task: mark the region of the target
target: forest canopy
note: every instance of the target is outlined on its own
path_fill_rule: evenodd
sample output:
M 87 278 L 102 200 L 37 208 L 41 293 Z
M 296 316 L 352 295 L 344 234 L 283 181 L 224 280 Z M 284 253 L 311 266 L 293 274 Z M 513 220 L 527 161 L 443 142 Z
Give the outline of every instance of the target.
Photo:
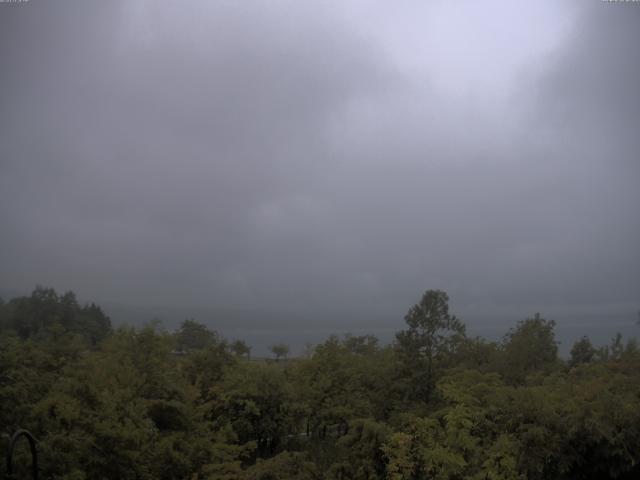
M 51 288 L 37 287 L 31 295 L 0 302 L 0 434 L 0 449 L 5 452 L 10 433 L 26 427 L 36 438 L 42 479 L 302 479 L 492 479 L 640 479 L 640 350 L 635 340 L 616 335 L 608 346 L 596 346 L 585 336 L 572 345 L 569 359 L 560 359 L 552 321 L 538 314 L 519 321 L 497 342 L 467 335 L 463 321 L 451 313 L 447 293 L 429 289 L 407 313 L 392 344 L 384 345 L 373 335 L 331 336 L 299 358 L 291 355 L 287 344 L 272 345 L 273 358 L 254 358 L 243 339 L 229 340 L 196 319 L 185 319 L 176 331 L 166 331 L 153 322 L 138 328 L 127 326 L 114 328 L 105 312 L 96 304 L 81 305 L 72 291 L 61 295 Z M 30 461 L 25 444 L 17 450 L 13 465 L 26 477 Z

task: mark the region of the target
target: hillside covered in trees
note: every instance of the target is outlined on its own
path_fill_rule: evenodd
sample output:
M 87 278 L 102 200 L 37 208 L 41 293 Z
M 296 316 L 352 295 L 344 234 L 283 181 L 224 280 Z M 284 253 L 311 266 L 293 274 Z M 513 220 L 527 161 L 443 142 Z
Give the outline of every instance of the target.
M 18 428 L 27 428 L 37 437 L 42 479 L 235 479 L 258 480 L 297 479 L 470 479 L 485 480 L 550 479 L 640 479 L 640 350 L 635 340 L 616 336 L 609 345 L 596 347 L 585 337 L 575 343 L 567 360 L 559 358 L 553 323 L 537 314 L 515 324 L 498 343 L 467 336 L 464 323 L 450 313 L 447 293 L 429 289 L 407 313 L 392 345 L 383 345 L 373 336 L 332 336 L 300 358 L 288 357 L 287 345 L 273 345 L 274 359 L 255 359 L 242 339 L 229 341 L 196 320 L 185 320 L 175 333 L 153 323 L 141 328 L 113 328 L 107 315 L 95 304 L 81 306 L 73 293 L 59 295 L 52 289 L 38 288 L 29 296 L 0 302 L 0 434 L 10 434 Z M 30 463 L 26 446 L 22 444 L 13 463 L 26 471 Z M 8 436 L 0 436 L 0 451 L 6 451 Z

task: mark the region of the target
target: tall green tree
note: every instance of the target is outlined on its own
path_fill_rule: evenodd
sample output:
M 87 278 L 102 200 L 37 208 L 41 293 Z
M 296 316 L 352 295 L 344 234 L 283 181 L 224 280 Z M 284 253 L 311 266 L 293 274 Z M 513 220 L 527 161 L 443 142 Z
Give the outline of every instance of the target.
M 542 318 L 538 312 L 531 318 L 521 321 L 505 335 L 503 342 L 503 374 L 509 382 L 517 384 L 523 383 L 527 376 L 535 372 L 541 372 L 548 373 L 558 366 L 558 345 L 554 334 L 555 321 Z
M 465 326 L 459 319 L 449 313 L 449 298 L 446 292 L 439 290 L 426 290 L 420 301 L 409 310 L 405 317 L 408 329 L 398 332 L 396 336 L 397 346 L 405 368 L 405 375 L 407 382 L 407 394 L 410 399 L 428 401 L 434 388 L 437 368 L 448 360 L 465 337 Z

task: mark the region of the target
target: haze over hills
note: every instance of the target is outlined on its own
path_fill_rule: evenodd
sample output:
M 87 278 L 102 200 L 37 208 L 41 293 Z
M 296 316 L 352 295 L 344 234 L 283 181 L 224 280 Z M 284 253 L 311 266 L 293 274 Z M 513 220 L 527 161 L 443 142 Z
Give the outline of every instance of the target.
M 403 327 L 405 314 L 410 305 L 398 312 L 368 312 L 354 308 L 350 311 L 340 310 L 312 310 L 308 311 L 236 308 L 156 306 L 125 305 L 98 301 L 115 326 L 125 325 L 140 326 L 155 320 L 170 331 L 177 329 L 183 320 L 190 318 L 202 323 L 229 339 L 242 339 L 252 346 L 256 355 L 269 355 L 269 346 L 279 342 L 287 343 L 295 354 L 303 354 L 308 343 L 315 344 L 325 341 L 328 336 L 333 334 L 342 335 L 348 333 L 359 335 L 372 334 L 385 343 L 393 341 L 395 333 Z M 515 307 L 492 308 L 469 305 L 457 308 L 453 298 L 452 310 L 466 325 L 469 336 L 477 335 L 492 340 L 500 340 L 516 322 L 539 312 L 546 318 L 556 320 L 556 338 L 560 342 L 559 349 L 561 355 L 567 355 L 573 343 L 583 336 L 589 336 L 594 344 L 605 345 L 619 332 L 626 338 L 639 336 L 638 314 L 633 305 L 626 304 L 602 306 L 550 307 L 546 308 L 531 306 L 528 311 L 518 312 Z M 0 297 L 8 299 L 19 295 L 5 291 Z M 94 300 L 80 298 L 81 302 Z
M 324 341 L 329 335 L 350 333 L 359 335 L 374 334 L 386 343 L 393 340 L 394 335 L 404 324 L 404 312 L 395 315 L 329 312 L 286 312 L 234 309 L 158 307 L 130 307 L 105 304 L 105 309 L 116 325 L 123 324 L 141 325 L 152 319 L 159 319 L 168 329 L 174 329 L 186 318 L 193 318 L 220 332 L 224 336 L 231 339 L 241 338 L 254 347 L 256 354 L 267 355 L 269 346 L 277 342 L 289 343 L 294 353 L 303 353 L 306 343 L 316 344 Z M 556 311 L 549 309 L 550 314 L 541 308 L 540 313 L 546 318 L 556 320 L 556 336 L 560 343 L 560 354 L 567 355 L 573 342 L 587 334 L 595 344 L 607 344 L 619 331 L 626 338 L 638 336 L 640 328 L 636 323 L 637 313 L 628 306 L 618 306 L 618 309 L 599 313 Z M 533 315 L 536 311 L 521 314 L 499 311 L 492 313 L 478 313 L 458 311 L 453 304 L 453 312 L 466 323 L 469 335 L 479 335 L 492 340 L 500 340 L 504 334 L 520 320 Z

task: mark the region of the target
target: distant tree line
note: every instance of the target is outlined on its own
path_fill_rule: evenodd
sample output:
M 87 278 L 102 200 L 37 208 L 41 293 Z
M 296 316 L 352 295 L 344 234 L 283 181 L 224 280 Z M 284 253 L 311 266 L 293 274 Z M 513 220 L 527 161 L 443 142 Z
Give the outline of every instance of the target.
M 193 319 L 186 319 L 175 332 L 167 332 L 153 322 L 140 328 L 113 326 L 103 311 L 94 304 L 80 305 L 73 293 L 58 295 L 53 289 L 37 287 L 31 295 L 0 303 L 0 434 L 26 427 L 37 437 L 42 479 L 237 479 L 242 480 L 315 479 L 400 480 L 640 479 L 640 352 L 636 340 L 615 336 L 609 345 L 595 347 L 586 336 L 574 343 L 568 360 L 559 359 L 553 321 L 536 314 L 515 324 L 498 343 L 467 335 L 464 323 L 450 312 L 447 293 L 431 289 L 406 313 L 404 326 L 391 345 L 382 345 L 374 335 L 330 337 L 323 343 L 313 346 L 303 358 L 290 358 L 287 344 L 272 345 L 275 360 L 251 358 L 251 348 L 241 340 L 230 341 Z M 19 451 L 14 462 L 27 479 L 27 451 Z M 7 448 L 7 438 L 0 435 L 0 452 Z

